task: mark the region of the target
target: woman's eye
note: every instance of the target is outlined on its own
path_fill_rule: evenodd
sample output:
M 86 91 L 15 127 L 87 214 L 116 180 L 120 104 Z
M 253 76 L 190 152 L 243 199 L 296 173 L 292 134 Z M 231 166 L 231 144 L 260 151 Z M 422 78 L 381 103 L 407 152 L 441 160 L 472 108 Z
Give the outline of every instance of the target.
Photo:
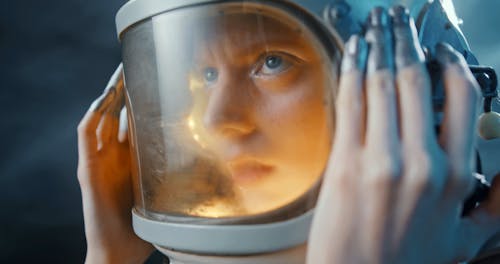
M 290 68 L 294 64 L 293 60 L 282 55 L 268 55 L 263 58 L 263 60 L 255 72 L 256 76 L 270 77 L 281 74 Z
M 216 68 L 212 67 L 208 67 L 203 70 L 203 76 L 205 83 L 210 84 L 214 83 L 218 78 L 218 71 Z
M 282 58 L 278 56 L 273 56 L 275 55 L 266 57 L 265 62 L 265 66 L 269 69 L 275 69 L 280 68 L 283 62 Z

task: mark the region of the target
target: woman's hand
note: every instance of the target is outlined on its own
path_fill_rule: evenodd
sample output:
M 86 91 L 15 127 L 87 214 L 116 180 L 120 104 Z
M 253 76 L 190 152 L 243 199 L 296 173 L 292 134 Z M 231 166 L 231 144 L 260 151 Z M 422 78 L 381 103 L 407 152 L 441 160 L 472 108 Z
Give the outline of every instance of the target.
M 81 121 L 78 127 L 78 147 L 79 151 L 78 178 L 81 187 L 87 246 L 86 263 L 143 263 L 153 250 L 151 245 L 143 241 L 134 234 L 131 221 L 131 209 L 133 205 L 132 188 L 130 172 L 130 155 L 126 127 L 126 118 L 121 118 L 123 124 L 120 124 L 120 114 L 124 104 L 122 69 L 121 64 L 111 78 L 104 92 L 92 105 Z
M 438 138 L 435 133 L 431 100 L 431 84 L 424 62 L 424 55 L 419 43 L 414 23 L 404 7 L 394 7 L 387 13 L 383 8 L 376 8 L 370 14 L 365 38 L 354 36 L 347 42 L 342 67 L 342 73 L 336 107 L 337 114 L 334 144 L 311 230 L 307 260 L 310 264 L 333 263 L 419 263 L 433 264 L 454 263 L 471 258 L 488 238 L 500 229 L 500 181 L 494 182 L 489 199 L 476 209 L 466 219 L 461 217 L 462 203 L 474 187 L 473 175 L 474 143 L 479 97 L 478 86 L 462 56 L 447 45 L 441 44 L 436 47 L 436 57 L 442 67 L 446 96 L 444 115 Z

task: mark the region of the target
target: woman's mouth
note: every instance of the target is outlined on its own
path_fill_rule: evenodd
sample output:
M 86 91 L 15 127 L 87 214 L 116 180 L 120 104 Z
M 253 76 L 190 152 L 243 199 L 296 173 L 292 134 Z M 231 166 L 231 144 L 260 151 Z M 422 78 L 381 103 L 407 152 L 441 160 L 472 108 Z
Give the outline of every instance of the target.
M 259 162 L 254 160 L 243 160 L 241 161 L 229 162 L 228 167 L 229 165 L 229 170 L 234 181 L 238 184 L 248 184 L 253 183 L 267 176 L 272 173 L 273 167 Z

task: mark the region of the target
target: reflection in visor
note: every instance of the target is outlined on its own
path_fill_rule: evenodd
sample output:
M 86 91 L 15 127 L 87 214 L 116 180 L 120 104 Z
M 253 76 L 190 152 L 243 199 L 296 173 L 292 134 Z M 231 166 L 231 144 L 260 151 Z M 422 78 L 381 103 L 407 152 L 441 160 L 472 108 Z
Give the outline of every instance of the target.
M 297 200 L 318 184 L 330 150 L 332 127 L 330 88 L 334 78 L 331 63 L 314 37 L 301 23 L 281 11 L 248 3 L 207 6 L 168 12 L 153 18 L 153 27 L 158 79 L 157 91 L 129 92 L 135 126 L 135 135 L 139 156 L 140 181 L 145 209 L 150 212 L 172 216 L 194 216 L 214 218 L 256 215 L 280 208 Z M 145 93 L 153 93 L 153 100 L 140 102 Z

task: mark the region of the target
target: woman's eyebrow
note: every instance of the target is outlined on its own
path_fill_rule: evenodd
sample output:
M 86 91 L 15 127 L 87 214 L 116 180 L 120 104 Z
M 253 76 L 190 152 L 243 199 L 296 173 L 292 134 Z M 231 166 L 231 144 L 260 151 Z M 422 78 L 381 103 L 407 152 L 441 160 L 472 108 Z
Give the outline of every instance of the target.
M 244 42 L 239 45 L 235 45 L 233 50 L 231 50 L 231 56 L 236 56 L 237 58 L 253 60 L 257 56 L 263 53 L 276 51 L 283 52 L 287 52 L 293 55 L 299 56 L 302 54 L 309 54 L 312 49 L 311 49 L 310 45 L 300 41 L 293 41 L 293 38 L 282 38 L 270 37 L 272 38 L 267 38 L 263 41 L 250 43 L 248 42 Z

